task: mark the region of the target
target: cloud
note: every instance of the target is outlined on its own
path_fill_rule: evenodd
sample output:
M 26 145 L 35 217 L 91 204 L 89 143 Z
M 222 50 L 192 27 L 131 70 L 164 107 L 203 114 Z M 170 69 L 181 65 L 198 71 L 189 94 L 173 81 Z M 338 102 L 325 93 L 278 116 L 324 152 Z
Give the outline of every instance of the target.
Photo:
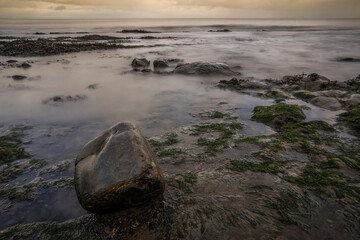
M 129 0 L 24 0 L 0 0 L 0 16 L 11 17 L 20 17 L 26 13 L 36 17 L 52 17 L 54 12 L 58 12 L 58 16 L 71 17 L 70 13 L 76 17 L 181 17 L 247 17 L 253 17 L 257 18 L 270 17 L 305 18 L 330 17 L 360 17 L 360 0 Z
M 66 6 L 62 5 L 60 5 L 54 8 L 56 11 L 64 11 L 66 8 Z

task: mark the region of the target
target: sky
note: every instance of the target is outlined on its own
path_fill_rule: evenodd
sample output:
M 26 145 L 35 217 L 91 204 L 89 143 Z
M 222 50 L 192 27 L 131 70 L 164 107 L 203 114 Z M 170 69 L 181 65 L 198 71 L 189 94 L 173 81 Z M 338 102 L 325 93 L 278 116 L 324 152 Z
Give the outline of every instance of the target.
M 360 0 L 0 0 L 0 18 L 360 18 Z

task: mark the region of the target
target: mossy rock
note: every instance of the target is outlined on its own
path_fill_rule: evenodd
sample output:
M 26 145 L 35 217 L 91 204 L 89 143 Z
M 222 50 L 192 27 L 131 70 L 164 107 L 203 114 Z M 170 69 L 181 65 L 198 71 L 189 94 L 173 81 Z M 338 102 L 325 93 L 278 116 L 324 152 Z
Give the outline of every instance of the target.
M 360 110 L 350 110 L 339 115 L 339 116 L 338 120 L 346 125 L 352 130 L 353 130 L 356 135 L 360 135 Z
M 298 123 L 303 121 L 306 117 L 302 110 L 300 106 L 296 105 L 280 104 L 269 106 L 256 106 L 253 111 L 253 115 L 251 119 L 255 121 L 261 122 L 265 124 L 276 128 L 280 128 L 285 126 L 291 123 Z

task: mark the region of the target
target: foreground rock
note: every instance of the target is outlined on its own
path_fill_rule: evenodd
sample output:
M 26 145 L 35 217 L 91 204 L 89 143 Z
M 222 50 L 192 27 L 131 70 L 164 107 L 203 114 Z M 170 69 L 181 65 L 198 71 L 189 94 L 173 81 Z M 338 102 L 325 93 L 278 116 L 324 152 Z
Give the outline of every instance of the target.
M 150 61 L 145 58 L 136 58 L 132 60 L 131 66 L 134 68 L 145 68 L 149 66 L 150 65 Z
M 103 133 L 84 147 L 77 157 L 76 161 L 75 178 L 75 184 L 78 198 L 82 206 L 90 212 L 99 213 L 106 213 L 139 206 L 147 204 L 158 198 L 163 194 L 164 188 L 164 180 L 160 169 L 152 151 L 149 145 L 137 127 L 130 123 L 119 123 Z
M 174 73 L 178 74 L 193 75 L 225 75 L 230 76 L 234 75 L 238 75 L 241 73 L 239 73 L 232 71 L 228 65 L 221 63 L 215 63 L 199 62 L 195 62 L 193 63 L 180 64 L 174 69 Z

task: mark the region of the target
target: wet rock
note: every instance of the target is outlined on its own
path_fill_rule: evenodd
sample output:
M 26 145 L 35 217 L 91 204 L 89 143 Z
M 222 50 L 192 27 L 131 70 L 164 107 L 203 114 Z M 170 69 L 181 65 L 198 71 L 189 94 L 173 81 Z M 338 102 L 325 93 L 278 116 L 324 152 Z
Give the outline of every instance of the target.
M 228 65 L 221 63 L 215 63 L 199 62 L 195 62 L 193 63 L 180 64 L 174 69 L 174 73 L 178 74 L 191 75 L 225 75 L 229 76 L 233 75 L 237 75 L 241 74 L 233 71 L 232 71 Z
M 207 32 L 231 32 L 231 30 L 227 29 L 221 29 L 217 30 L 210 30 Z
M 162 196 L 164 189 L 164 180 L 156 159 L 148 143 L 137 127 L 130 123 L 120 123 L 103 132 L 100 136 L 88 143 L 77 156 L 75 174 L 75 185 L 78 198 L 82 206 L 89 211 L 97 213 L 105 213 L 145 205 L 153 200 Z
M 317 106 L 333 111 L 341 110 L 342 106 L 341 104 L 336 98 L 323 96 L 319 96 L 314 98 L 309 102 Z
M 336 61 L 341 62 L 360 62 L 360 58 L 346 57 L 340 57 L 342 58 L 337 58 Z
M 55 96 L 48 99 L 42 102 L 47 103 L 61 103 L 77 101 L 86 99 L 87 97 L 84 95 L 77 95 L 73 96 L 67 95 L 69 96 Z
M 36 32 L 32 34 L 36 35 L 45 35 L 45 33 L 41 32 Z
M 351 98 L 346 101 L 346 105 L 351 108 L 357 107 L 358 109 L 360 106 L 360 94 L 354 94 L 349 97 Z
M 169 65 L 166 60 L 162 59 L 158 59 L 160 60 L 154 60 L 153 65 L 155 69 L 166 68 L 170 67 L 169 66 Z
M 145 58 L 136 58 L 132 60 L 131 66 L 134 68 L 145 68 L 149 66 L 150 65 L 150 61 Z
M 98 83 L 94 83 L 96 84 L 91 84 L 86 88 L 88 89 L 92 89 L 93 90 L 98 88 L 100 84 Z
M 28 76 L 20 75 L 14 75 L 13 74 L 12 79 L 16 81 L 20 81 L 26 79 L 27 77 Z
M 154 32 L 145 30 L 131 29 L 124 29 L 126 30 L 122 30 L 121 32 L 118 31 L 117 33 L 157 33 L 159 32 Z
M 7 60 L 6 62 L 11 64 L 12 63 L 17 63 L 19 61 L 15 60 Z
M 281 104 L 269 106 L 256 106 L 253 110 L 252 120 L 260 122 L 278 129 L 292 123 L 297 123 L 301 122 L 306 119 L 306 117 L 302 110 L 300 106 L 295 105 Z
M 360 93 L 360 76 L 359 74 L 356 78 L 346 81 L 345 80 L 345 84 L 350 87 L 350 89 L 359 93 Z
M 262 82 L 253 80 L 249 80 L 233 78 L 232 79 L 228 81 L 226 80 L 222 80 L 219 82 L 219 86 L 222 87 L 228 87 L 240 90 L 241 89 L 268 89 L 269 87 L 268 85 Z
M 266 97 L 280 99 L 286 99 L 290 97 L 284 92 L 278 89 L 274 89 L 267 91 L 265 94 Z
M 23 63 L 21 64 L 20 64 L 16 67 L 21 68 L 27 69 L 31 67 L 31 65 L 27 63 Z

